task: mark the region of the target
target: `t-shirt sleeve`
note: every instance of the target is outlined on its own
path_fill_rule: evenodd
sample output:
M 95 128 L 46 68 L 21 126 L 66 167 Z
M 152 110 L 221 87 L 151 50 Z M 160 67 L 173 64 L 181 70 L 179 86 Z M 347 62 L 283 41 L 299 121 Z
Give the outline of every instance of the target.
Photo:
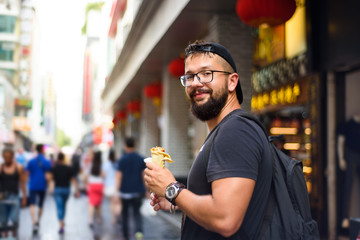
M 51 164 L 52 163 L 48 160 L 43 161 L 45 162 L 44 165 L 46 171 L 50 171 L 52 167 Z
M 124 159 L 120 158 L 117 164 L 116 169 L 118 171 L 123 171 L 123 166 L 124 168 L 123 164 L 123 160 Z
M 249 120 L 238 117 L 233 117 L 223 124 L 220 128 L 213 142 L 213 145 L 210 151 L 207 172 L 208 183 L 218 179 L 232 177 L 239 177 L 252 179 L 256 181 L 257 180 L 259 164 L 261 162 L 262 154 L 264 146 L 260 135 L 262 131 L 256 123 Z
M 76 172 L 74 168 L 72 167 L 70 167 L 70 172 L 69 170 L 71 178 L 76 177 Z

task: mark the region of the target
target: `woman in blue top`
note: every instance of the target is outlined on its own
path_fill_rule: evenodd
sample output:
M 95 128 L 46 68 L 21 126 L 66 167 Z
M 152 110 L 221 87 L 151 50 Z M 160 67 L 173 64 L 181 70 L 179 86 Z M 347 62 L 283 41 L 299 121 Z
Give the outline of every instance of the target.
M 112 215 L 113 224 L 117 224 L 117 219 L 120 214 L 121 210 L 121 203 L 119 197 L 118 192 L 116 189 L 115 183 L 116 169 L 116 162 L 115 151 L 112 149 L 110 149 L 108 159 L 103 165 L 102 169 L 105 175 L 104 184 L 104 194 L 110 201 L 110 208 Z

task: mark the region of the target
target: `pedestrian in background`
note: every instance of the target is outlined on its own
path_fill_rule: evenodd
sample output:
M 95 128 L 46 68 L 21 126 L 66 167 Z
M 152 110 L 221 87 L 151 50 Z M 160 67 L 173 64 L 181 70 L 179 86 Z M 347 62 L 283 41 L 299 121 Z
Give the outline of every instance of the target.
M 66 204 L 71 192 L 71 188 L 70 187 L 72 182 L 75 188 L 75 196 L 78 197 L 79 195 L 79 191 L 77 182 L 75 178 L 75 174 L 71 166 L 67 165 L 65 161 L 65 155 L 61 152 L 59 152 L 55 166 L 51 169 L 50 180 L 54 181 L 55 186 L 53 195 L 56 203 L 57 211 L 57 215 L 59 222 L 59 234 L 63 234 L 65 225 L 64 220 L 66 212 Z
M 37 234 L 39 229 L 40 220 L 42 215 L 45 196 L 47 188 L 47 184 L 46 175 L 51 169 L 51 165 L 49 160 L 45 158 L 44 153 L 44 144 L 37 144 L 36 146 L 37 156 L 30 160 L 26 168 L 29 176 L 29 182 L 30 180 L 29 187 L 30 195 L 29 197 L 30 213 L 33 225 L 33 234 Z M 38 206 L 38 210 L 36 215 L 36 205 Z
M 146 167 L 144 161 L 144 157 L 140 156 L 135 150 L 135 142 L 134 138 L 129 137 L 125 139 L 125 152 L 123 156 L 119 159 L 118 166 L 116 176 L 116 185 L 118 190 L 119 188 L 122 204 L 122 224 L 123 234 L 125 239 L 129 239 L 129 210 L 132 209 L 133 216 L 135 221 L 135 236 L 137 240 L 143 238 L 143 234 L 142 217 L 140 213 L 140 209 L 145 193 L 145 189 L 143 177 L 144 175 L 144 170 Z
M 101 225 L 101 204 L 103 199 L 104 179 L 104 173 L 102 170 L 102 153 L 99 151 L 95 151 L 92 161 L 90 165 L 90 170 L 85 179 L 85 182 L 87 186 L 87 192 L 89 203 L 89 227 L 92 228 L 94 227 L 94 218 L 96 218 L 97 223 Z
M 185 68 L 185 74 L 180 79 L 190 103 L 192 112 L 197 118 L 206 123 L 210 132 L 207 139 L 214 137 L 210 144 L 205 141 L 190 170 L 188 177 L 187 189 L 182 183 L 176 182 L 175 178 L 167 168 L 160 168 L 156 164 L 149 162 L 145 171 L 145 179 L 148 187 L 153 191 L 151 204 L 155 210 L 182 210 L 185 217 L 181 235 L 181 239 L 187 240 L 196 239 L 258 239 L 260 234 L 272 182 L 272 160 L 267 137 L 261 128 L 254 121 L 239 116 L 241 112 L 246 113 L 241 108 L 243 97 L 235 63 L 231 55 L 225 47 L 216 43 L 198 41 L 186 47 Z M 211 135 L 216 131 L 216 135 Z
M 26 167 L 27 161 L 24 153 L 24 149 L 20 147 L 21 148 L 18 148 L 16 153 L 15 156 L 16 161 L 22 165 L 24 167 Z
M 10 147 L 5 147 L 2 152 L 4 163 L 0 165 L 0 228 L 7 227 L 10 220 L 12 223 L 12 237 L 17 237 L 17 233 L 19 222 L 20 201 L 19 190 L 20 187 L 23 196 L 26 196 L 26 175 L 23 166 L 19 163 L 17 163 L 14 157 L 14 150 Z M 8 231 L 3 231 L 2 235 L 0 230 L 0 237 L 8 237 Z M 22 206 L 26 206 L 26 198 L 22 198 L 21 203 Z
M 72 167 L 77 181 L 79 181 L 78 176 L 80 174 L 81 168 L 80 166 L 81 164 L 82 151 L 80 147 L 78 147 L 75 152 L 72 156 L 71 161 L 71 165 Z
M 102 169 L 105 175 L 104 186 L 104 194 L 106 198 L 110 201 L 110 209 L 112 217 L 112 224 L 116 224 L 121 211 L 121 203 L 119 197 L 118 190 L 117 192 L 115 184 L 116 170 L 117 164 L 115 155 L 115 151 L 112 149 L 110 149 L 108 157 L 108 160 L 104 162 Z

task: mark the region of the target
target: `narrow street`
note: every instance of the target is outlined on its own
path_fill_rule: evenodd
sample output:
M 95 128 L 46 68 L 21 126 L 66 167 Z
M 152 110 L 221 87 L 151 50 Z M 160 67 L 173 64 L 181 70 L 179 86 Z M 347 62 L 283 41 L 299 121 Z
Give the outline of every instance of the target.
M 19 240 L 104 240 L 123 240 L 121 227 L 118 223 L 116 226 L 112 225 L 108 201 L 104 200 L 102 212 L 102 224 L 95 226 L 93 230 L 89 228 L 88 223 L 87 197 L 83 196 L 78 199 L 71 197 L 68 202 L 67 209 L 67 214 L 65 220 L 65 233 L 63 236 L 59 236 L 58 231 L 58 223 L 56 215 L 56 208 L 54 200 L 52 196 L 48 195 L 45 201 L 44 208 L 44 213 L 40 223 L 40 228 L 38 236 L 32 236 L 32 227 L 29 210 L 28 208 L 21 210 L 20 217 Z M 155 214 L 145 210 L 144 215 L 144 240 L 175 240 L 180 239 L 180 216 L 170 216 L 165 213 L 161 213 Z M 132 228 L 132 224 L 129 232 L 133 233 Z M 135 239 L 132 235 L 131 239 Z

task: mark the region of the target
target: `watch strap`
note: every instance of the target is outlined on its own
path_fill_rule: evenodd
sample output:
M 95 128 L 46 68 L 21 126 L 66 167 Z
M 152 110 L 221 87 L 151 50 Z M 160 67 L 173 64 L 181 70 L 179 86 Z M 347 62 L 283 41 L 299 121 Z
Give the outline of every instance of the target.
M 166 190 L 167 189 L 171 186 L 176 186 L 178 190 L 175 196 L 172 198 L 171 199 L 166 197 L 166 194 L 165 196 L 168 201 L 173 205 L 176 206 L 175 201 L 175 200 L 178 196 L 180 192 L 184 189 L 186 189 L 186 186 L 183 184 L 177 181 L 171 183 L 167 186 Z

